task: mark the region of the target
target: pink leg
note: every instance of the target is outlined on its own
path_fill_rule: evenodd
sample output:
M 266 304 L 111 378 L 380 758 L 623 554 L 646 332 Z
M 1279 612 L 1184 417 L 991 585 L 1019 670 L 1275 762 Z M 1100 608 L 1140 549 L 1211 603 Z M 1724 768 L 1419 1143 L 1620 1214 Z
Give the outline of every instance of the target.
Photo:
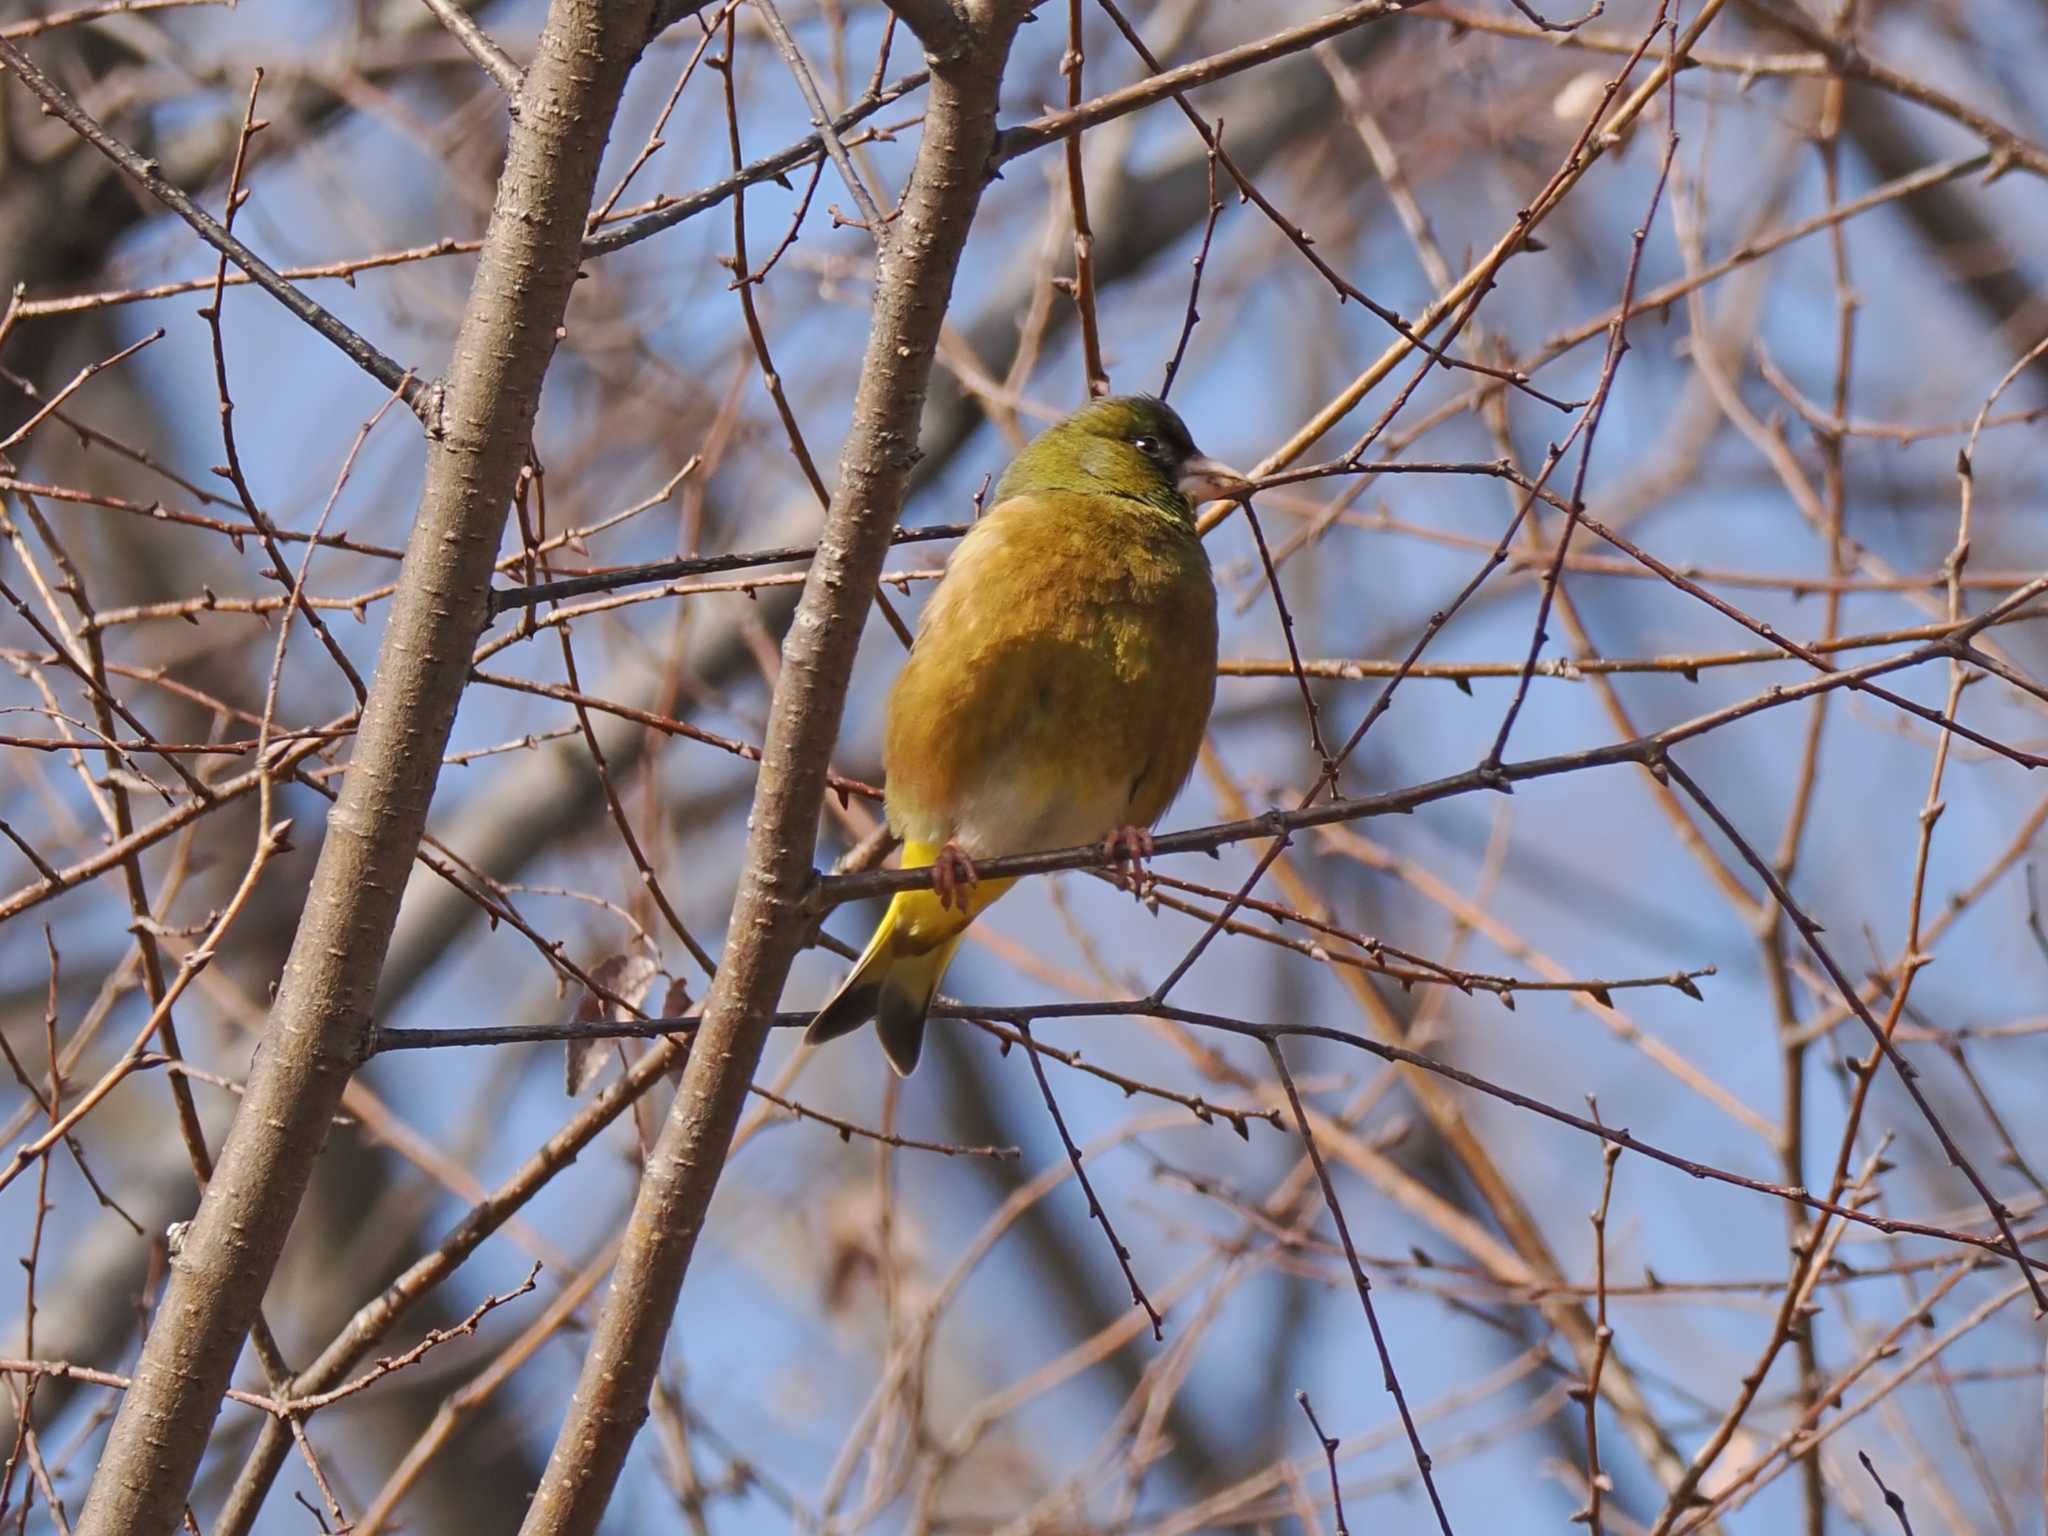
M 1145 862 L 1155 851 L 1154 839 L 1148 829 L 1136 826 L 1125 826 L 1112 831 L 1104 840 L 1102 846 L 1105 854 L 1111 861 L 1111 870 L 1135 892 L 1141 891 L 1145 875 Z
M 964 910 L 968 893 L 978 881 L 978 875 L 971 860 L 956 842 L 949 841 L 940 850 L 932 867 L 933 888 L 943 908 L 950 909 L 957 898 Z

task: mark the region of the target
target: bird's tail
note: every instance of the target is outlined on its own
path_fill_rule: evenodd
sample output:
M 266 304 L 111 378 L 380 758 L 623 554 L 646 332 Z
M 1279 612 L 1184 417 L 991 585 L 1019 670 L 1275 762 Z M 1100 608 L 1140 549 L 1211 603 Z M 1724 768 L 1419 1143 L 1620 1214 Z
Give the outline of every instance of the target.
M 970 923 L 1014 883 L 1013 879 L 983 880 L 945 908 L 932 890 L 898 891 L 852 971 L 808 1027 L 805 1041 L 816 1044 L 853 1032 L 873 1018 L 885 1056 L 898 1075 L 908 1076 L 920 1058 L 926 1016 L 952 957 Z M 932 864 L 939 849 L 934 845 L 906 841 L 902 867 L 914 868 Z

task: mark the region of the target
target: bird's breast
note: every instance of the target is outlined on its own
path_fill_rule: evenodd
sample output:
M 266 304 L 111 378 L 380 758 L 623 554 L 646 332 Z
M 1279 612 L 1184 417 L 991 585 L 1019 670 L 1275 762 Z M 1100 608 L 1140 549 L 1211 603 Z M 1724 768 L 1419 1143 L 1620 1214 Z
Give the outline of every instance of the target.
M 1081 519 L 999 517 L 1001 507 L 964 540 L 927 607 L 916 644 L 891 696 L 885 754 L 890 816 L 900 832 L 938 842 L 953 838 L 978 857 L 1093 841 L 1122 825 L 1148 825 L 1160 815 L 1186 778 L 1200 744 L 1213 692 L 1216 640 L 1215 594 L 1206 559 L 1190 533 L 1175 540 L 1144 528 L 1127 537 L 1105 537 Z

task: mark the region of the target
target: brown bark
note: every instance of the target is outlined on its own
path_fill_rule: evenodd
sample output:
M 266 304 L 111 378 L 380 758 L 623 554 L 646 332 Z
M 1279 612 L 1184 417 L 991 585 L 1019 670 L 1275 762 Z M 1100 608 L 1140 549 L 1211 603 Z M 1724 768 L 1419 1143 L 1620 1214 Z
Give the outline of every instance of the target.
M 934 71 L 916 165 L 879 261 L 873 323 L 832 504 L 783 655 L 728 939 L 679 1094 L 647 1165 L 609 1292 L 565 1423 L 522 1530 L 528 1536 L 595 1532 L 634 1436 L 648 1413 L 648 1399 L 680 1289 L 790 965 L 812 921 L 805 903 L 828 758 L 835 739 L 858 639 L 917 454 L 917 436 L 936 346 L 962 249 L 987 178 L 1000 80 L 1021 7 L 982 6 L 964 43 L 933 60 Z
M 647 34 L 647 5 L 555 0 L 523 94 L 478 271 L 455 345 L 417 517 L 348 777 L 332 818 L 262 1048 L 209 1190 L 186 1238 L 78 1526 L 82 1536 L 170 1531 L 176 1525 L 244 1337 L 269 1281 L 340 1095 L 364 1045 L 376 983 L 486 607 L 489 572 L 576 270 L 584 218 L 618 98 Z

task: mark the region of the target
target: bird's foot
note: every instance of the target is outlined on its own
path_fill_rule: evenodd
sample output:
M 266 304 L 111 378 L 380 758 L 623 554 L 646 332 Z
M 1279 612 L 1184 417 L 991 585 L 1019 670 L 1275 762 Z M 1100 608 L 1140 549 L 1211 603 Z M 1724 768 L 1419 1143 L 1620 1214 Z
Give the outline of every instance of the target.
M 1147 877 L 1146 862 L 1155 852 L 1154 839 L 1148 829 L 1136 826 L 1125 826 L 1112 831 L 1104 840 L 1102 846 L 1113 880 L 1142 897 Z
M 949 841 L 940 850 L 932 866 L 933 889 L 943 908 L 950 909 L 957 898 L 964 911 L 968 893 L 978 882 L 978 874 L 972 861 L 958 843 Z

